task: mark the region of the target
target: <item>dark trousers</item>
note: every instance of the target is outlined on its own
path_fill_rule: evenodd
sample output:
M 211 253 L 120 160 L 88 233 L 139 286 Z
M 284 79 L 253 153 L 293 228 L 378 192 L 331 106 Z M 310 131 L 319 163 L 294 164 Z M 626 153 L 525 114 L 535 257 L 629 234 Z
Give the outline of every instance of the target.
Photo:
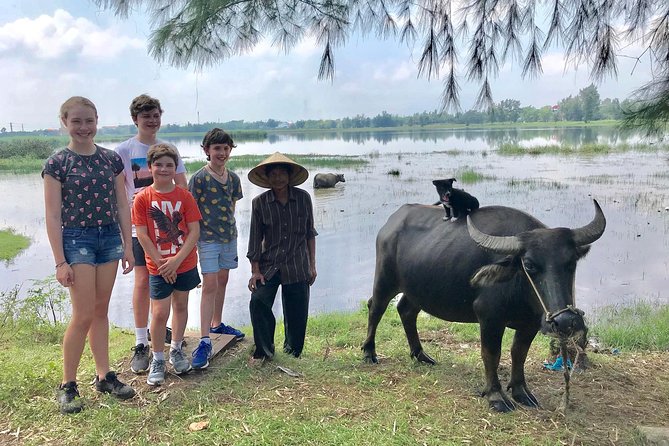
M 281 285 L 280 273 L 276 274 L 262 286 L 258 281 L 258 288 L 251 294 L 250 307 L 250 313 L 254 336 L 255 350 L 253 354 L 253 358 L 272 358 L 275 352 L 274 341 L 274 336 L 276 321 L 272 308 L 280 284 L 282 292 L 282 304 L 284 319 L 285 338 L 284 343 L 284 351 L 298 358 L 303 350 L 307 324 L 310 289 L 307 281 Z

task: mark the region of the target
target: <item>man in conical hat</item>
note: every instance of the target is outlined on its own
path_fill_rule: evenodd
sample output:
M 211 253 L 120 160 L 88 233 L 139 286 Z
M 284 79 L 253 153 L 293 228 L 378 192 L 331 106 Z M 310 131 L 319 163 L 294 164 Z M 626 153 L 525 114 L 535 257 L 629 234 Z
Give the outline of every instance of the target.
M 317 276 L 315 261 L 315 237 L 317 233 L 314 227 L 313 208 L 309 194 L 296 186 L 306 181 L 308 174 L 306 169 L 283 154 L 277 152 L 264 160 L 249 172 L 248 179 L 255 185 L 270 189 L 253 199 L 248 251 L 247 256 L 251 263 L 252 274 L 248 286 L 251 293 L 250 312 L 254 335 L 255 346 L 252 361 L 270 360 L 275 355 L 274 334 L 276 321 L 272 309 L 278 288 L 282 287 L 282 304 L 284 319 L 285 337 L 283 351 L 298 358 L 302 353 L 307 324 L 310 288 Z

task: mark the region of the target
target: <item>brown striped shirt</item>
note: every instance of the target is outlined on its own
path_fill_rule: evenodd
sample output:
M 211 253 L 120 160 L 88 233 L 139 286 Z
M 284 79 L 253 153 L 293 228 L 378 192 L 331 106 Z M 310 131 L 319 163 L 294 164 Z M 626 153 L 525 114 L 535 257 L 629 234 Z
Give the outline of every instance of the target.
M 309 258 L 307 240 L 313 238 L 318 234 L 314 227 L 313 209 L 311 199 L 307 192 L 299 188 L 289 187 L 288 194 L 288 201 L 285 206 L 275 199 L 274 191 L 269 190 L 254 198 L 252 202 L 251 225 L 247 258 L 251 261 L 259 262 L 260 271 L 267 281 L 280 270 L 282 284 L 288 284 L 310 280 L 309 267 Z

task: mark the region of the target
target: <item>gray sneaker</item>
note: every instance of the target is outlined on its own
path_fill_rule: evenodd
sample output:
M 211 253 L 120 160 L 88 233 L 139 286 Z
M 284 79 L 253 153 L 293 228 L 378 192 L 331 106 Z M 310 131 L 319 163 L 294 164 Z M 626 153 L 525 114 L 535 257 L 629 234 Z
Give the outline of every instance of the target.
M 131 371 L 137 374 L 145 372 L 149 369 L 150 361 L 150 350 L 148 345 L 139 344 L 131 348 L 134 353 L 130 365 Z
M 165 382 L 166 365 L 164 360 L 158 360 L 154 359 L 151 361 L 151 365 L 147 380 L 147 384 L 153 386 L 161 385 Z
M 191 370 L 191 366 L 190 362 L 186 356 L 181 349 L 177 350 L 171 348 L 169 356 L 169 361 L 172 365 L 174 369 L 174 372 L 178 375 L 189 372 Z

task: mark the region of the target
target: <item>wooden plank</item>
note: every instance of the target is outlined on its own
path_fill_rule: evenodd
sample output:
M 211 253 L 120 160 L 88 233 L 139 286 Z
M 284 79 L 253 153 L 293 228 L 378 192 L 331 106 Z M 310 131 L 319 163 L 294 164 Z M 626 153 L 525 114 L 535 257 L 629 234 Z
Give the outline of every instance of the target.
M 216 357 L 219 353 L 228 349 L 236 345 L 237 341 L 234 335 L 210 333 L 210 338 L 212 342 L 212 358 Z M 184 353 L 190 356 L 194 350 L 199 344 L 200 340 L 200 335 L 196 332 L 186 332 L 184 337 L 187 344 L 183 348 Z
M 642 437 L 643 442 L 642 444 L 651 446 L 669 446 L 669 427 L 636 426 L 638 430 Z

